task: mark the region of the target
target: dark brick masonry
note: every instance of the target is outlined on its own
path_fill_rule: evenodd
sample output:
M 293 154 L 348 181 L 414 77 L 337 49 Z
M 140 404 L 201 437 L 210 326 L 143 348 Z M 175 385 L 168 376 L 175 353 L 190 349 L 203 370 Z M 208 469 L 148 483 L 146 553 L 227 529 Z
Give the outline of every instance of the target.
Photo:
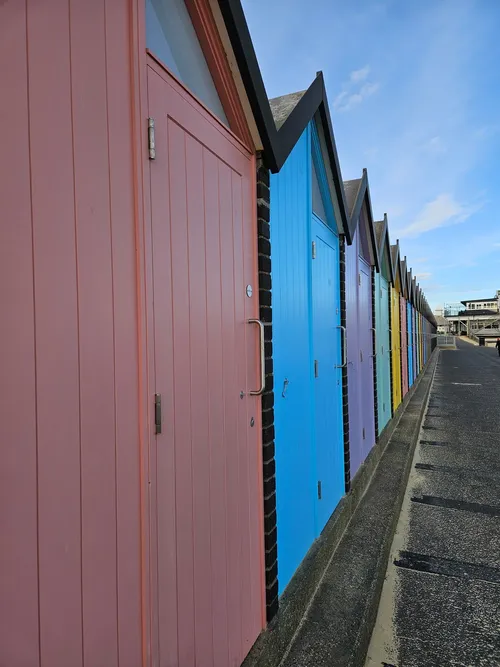
M 257 195 L 258 241 L 259 291 L 260 317 L 265 326 L 265 355 L 266 387 L 262 397 L 263 459 L 264 505 L 265 559 L 266 611 L 268 623 L 274 617 L 278 609 L 277 527 L 276 506 L 274 403 L 274 387 L 272 347 L 272 320 L 270 218 L 270 179 L 269 172 L 263 165 L 262 160 L 258 157 L 257 166 Z
M 347 366 L 343 366 L 342 371 L 343 412 L 344 451 L 345 494 L 349 492 L 351 487 L 350 456 L 349 425 L 348 396 L 348 379 Z M 345 248 L 345 238 L 340 236 L 340 251 L 339 255 L 340 263 L 340 288 L 341 318 L 341 325 L 346 327 L 346 271 Z M 342 355 L 344 355 L 344 350 L 342 350 Z
M 373 329 L 372 334 L 373 360 L 374 395 L 374 413 L 376 442 L 378 442 L 378 417 L 377 400 L 378 396 L 377 387 L 376 340 L 376 335 L 375 331 L 376 323 L 376 310 L 375 305 L 376 301 L 375 286 L 375 269 L 372 265 L 371 269 L 372 287 L 372 325 Z

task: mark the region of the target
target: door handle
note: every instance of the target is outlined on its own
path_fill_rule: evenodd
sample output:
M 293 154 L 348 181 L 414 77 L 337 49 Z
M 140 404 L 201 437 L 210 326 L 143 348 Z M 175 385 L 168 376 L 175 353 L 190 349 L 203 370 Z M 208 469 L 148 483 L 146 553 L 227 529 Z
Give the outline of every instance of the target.
M 342 330 L 342 334 L 343 360 L 342 358 L 343 363 L 340 365 L 336 365 L 335 368 L 342 368 L 346 366 L 347 364 L 347 358 L 346 337 L 346 329 L 344 326 L 340 325 L 336 327 Z
M 265 355 L 264 332 L 264 325 L 262 321 L 258 319 L 249 319 L 247 323 L 256 324 L 259 326 L 260 334 L 260 378 L 261 382 L 259 390 L 255 391 L 250 391 L 249 394 L 255 396 L 261 395 L 265 389 Z

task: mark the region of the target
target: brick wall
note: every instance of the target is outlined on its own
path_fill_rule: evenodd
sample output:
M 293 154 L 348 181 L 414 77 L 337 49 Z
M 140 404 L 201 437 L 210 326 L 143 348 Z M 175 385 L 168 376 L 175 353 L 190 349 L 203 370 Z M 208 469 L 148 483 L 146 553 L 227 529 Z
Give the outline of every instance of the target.
M 274 399 L 274 389 L 272 335 L 271 255 L 270 234 L 270 175 L 259 157 L 257 164 L 257 195 L 258 241 L 259 290 L 260 318 L 265 326 L 265 360 L 266 386 L 262 398 L 263 458 L 265 557 L 266 613 L 268 622 L 274 617 L 278 609 L 278 575 L 275 458 Z
M 347 366 L 342 368 L 342 385 L 343 407 L 344 456 L 344 466 L 345 488 L 346 493 L 351 489 L 350 456 L 349 427 L 348 394 L 348 379 Z M 340 251 L 339 255 L 340 261 L 340 287 L 341 317 L 341 325 L 346 327 L 346 268 L 345 245 L 345 239 L 342 235 L 340 238 Z M 347 357 L 346 352 L 342 349 L 342 359 Z M 341 337 L 343 346 L 345 337 Z

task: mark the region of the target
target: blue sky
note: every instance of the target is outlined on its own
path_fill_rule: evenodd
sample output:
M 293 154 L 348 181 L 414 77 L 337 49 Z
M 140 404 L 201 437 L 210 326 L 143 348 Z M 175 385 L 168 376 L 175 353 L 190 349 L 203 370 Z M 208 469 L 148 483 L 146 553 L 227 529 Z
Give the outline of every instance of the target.
M 377 220 L 388 214 L 392 244 L 399 237 L 402 254 L 406 254 L 432 307 L 466 298 L 491 297 L 500 286 L 500 38 L 500 0 L 243 0 L 243 5 L 269 98 L 307 88 L 319 69 L 324 73 L 339 156 L 344 180 L 360 177 L 364 166 L 368 171 L 374 216 Z

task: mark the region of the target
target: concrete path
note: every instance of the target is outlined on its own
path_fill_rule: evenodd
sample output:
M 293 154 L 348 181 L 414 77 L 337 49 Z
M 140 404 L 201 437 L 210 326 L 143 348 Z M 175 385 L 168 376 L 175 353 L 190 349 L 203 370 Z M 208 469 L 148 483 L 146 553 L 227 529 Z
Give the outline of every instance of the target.
M 473 346 L 458 340 L 456 351 L 441 351 L 435 376 L 390 557 L 376 623 L 369 648 L 366 667 L 500 667 L 500 359 L 495 349 Z

